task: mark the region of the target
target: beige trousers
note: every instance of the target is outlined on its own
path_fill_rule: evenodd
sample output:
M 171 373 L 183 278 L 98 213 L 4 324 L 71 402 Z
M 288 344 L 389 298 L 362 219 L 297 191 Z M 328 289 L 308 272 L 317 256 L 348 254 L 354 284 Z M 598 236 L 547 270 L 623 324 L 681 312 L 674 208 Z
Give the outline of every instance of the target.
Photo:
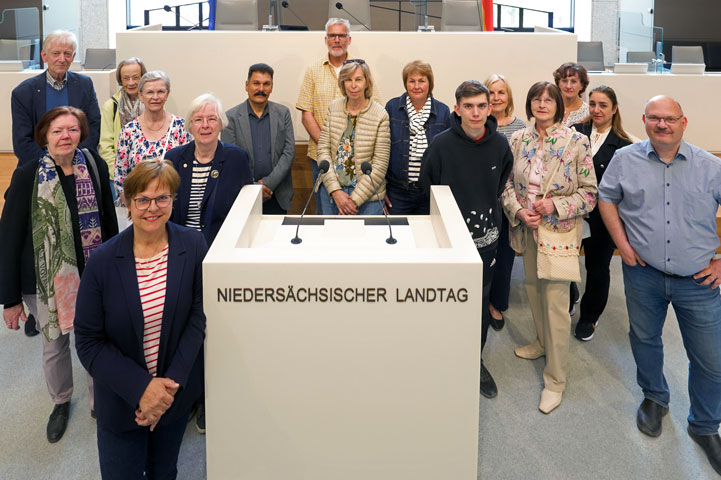
M 569 313 L 570 281 L 555 281 L 539 279 L 537 275 L 537 245 L 533 237 L 533 230 L 526 228 L 526 249 L 523 256 L 525 271 L 525 286 L 537 334 L 536 340 L 545 351 L 546 359 L 546 365 L 543 375 L 545 388 L 555 392 L 563 392 L 566 384 L 571 318 Z

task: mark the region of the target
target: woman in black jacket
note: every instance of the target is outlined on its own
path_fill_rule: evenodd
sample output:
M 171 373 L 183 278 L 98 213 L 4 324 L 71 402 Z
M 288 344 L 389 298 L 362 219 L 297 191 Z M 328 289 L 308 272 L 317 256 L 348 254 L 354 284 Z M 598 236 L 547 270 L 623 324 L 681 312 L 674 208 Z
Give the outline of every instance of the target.
M 587 219 L 592 234 L 582 242 L 585 254 L 585 264 L 587 272 L 585 291 L 581 301 L 580 316 L 574 334 L 580 341 L 588 341 L 593 338 L 598 321 L 607 303 L 610 281 L 610 263 L 615 247 L 613 241 L 602 220 L 599 210 L 593 209 Z M 590 119 L 586 122 L 574 125 L 573 128 L 589 137 L 593 153 L 593 161 L 598 184 L 617 150 L 633 143 L 630 137 L 623 129 L 615 91 L 610 87 L 602 85 L 595 88 L 590 92 L 589 99 Z
M 85 114 L 78 108 L 63 106 L 49 110 L 38 123 L 35 130 L 35 142 L 44 149 L 42 158 L 18 167 L 13 174 L 0 222 L 0 303 L 4 305 L 3 318 L 8 328 L 18 330 L 20 320 L 27 321 L 23 302 L 37 321 L 37 331 L 42 332 L 43 368 L 49 393 L 55 405 L 47 426 L 47 440 L 53 444 L 62 437 L 67 423 L 73 386 L 69 333 L 73 328 L 78 287 L 85 263 L 96 248 L 119 232 L 109 184 L 107 164 L 94 152 L 77 147 L 88 136 L 89 128 Z M 92 381 L 87 379 L 92 394 Z

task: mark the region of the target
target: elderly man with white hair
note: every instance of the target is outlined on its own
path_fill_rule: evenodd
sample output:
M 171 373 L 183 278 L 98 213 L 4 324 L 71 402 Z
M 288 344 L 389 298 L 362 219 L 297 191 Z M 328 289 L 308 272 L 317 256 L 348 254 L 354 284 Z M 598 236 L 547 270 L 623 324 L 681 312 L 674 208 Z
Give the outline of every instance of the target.
M 100 112 L 93 84 L 89 77 L 68 71 L 76 54 L 77 46 L 76 36 L 71 32 L 58 30 L 47 35 L 43 43 L 41 54 L 43 61 L 47 63 L 47 69 L 42 73 L 24 81 L 12 91 L 11 101 L 13 150 L 20 166 L 35 162 L 45 155 L 44 150 L 35 142 L 34 133 L 36 125 L 45 114 L 53 108 L 60 106 L 70 106 L 78 108 L 85 113 L 89 126 L 88 137 L 79 144 L 78 149 L 88 148 L 94 151 L 98 145 L 100 129 Z M 24 327 L 25 334 L 30 337 L 38 334 L 34 317 L 30 315 Z
M 68 71 L 76 55 L 78 42 L 73 32 L 57 30 L 51 33 L 44 39 L 41 56 L 48 68 L 42 73 L 24 81 L 13 90 L 11 99 L 13 151 L 21 165 L 36 161 L 43 156 L 43 150 L 34 142 L 34 130 L 36 125 L 46 112 L 57 106 L 70 106 L 78 108 L 86 114 L 89 125 L 89 133 L 87 138 L 79 144 L 79 148 L 97 149 L 100 130 L 100 112 L 93 84 L 89 77 Z

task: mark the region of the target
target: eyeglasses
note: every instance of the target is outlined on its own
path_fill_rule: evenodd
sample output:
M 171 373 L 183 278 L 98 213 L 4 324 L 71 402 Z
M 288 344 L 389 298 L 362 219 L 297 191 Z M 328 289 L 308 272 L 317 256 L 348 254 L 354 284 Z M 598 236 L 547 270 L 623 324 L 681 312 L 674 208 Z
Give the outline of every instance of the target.
M 652 115 L 647 115 L 646 120 L 650 123 L 659 123 L 663 120 L 667 125 L 672 125 L 676 123 L 683 118 L 683 115 L 676 117 L 660 117 Z
M 547 98 L 536 97 L 532 99 L 531 98 L 531 103 L 536 104 L 551 104 L 555 103 L 555 100 L 551 98 L 545 97 Z
M 340 39 L 340 40 L 344 39 L 348 37 L 348 34 L 327 34 L 327 37 L 331 39 Z
M 342 65 L 344 66 L 348 64 L 354 63 L 360 65 L 362 65 L 366 63 L 365 60 L 361 59 L 347 59 L 349 60 L 345 60 Z
M 218 120 L 220 120 L 216 117 L 196 117 L 191 120 L 192 123 L 196 126 L 201 126 L 207 121 L 208 124 L 212 126 L 216 124 L 217 124 Z
M 156 205 L 159 208 L 164 208 L 168 207 L 173 199 L 173 195 L 162 195 L 154 198 L 142 197 L 137 197 L 133 198 L 134 203 L 136 208 L 141 211 L 146 211 L 154 200 Z

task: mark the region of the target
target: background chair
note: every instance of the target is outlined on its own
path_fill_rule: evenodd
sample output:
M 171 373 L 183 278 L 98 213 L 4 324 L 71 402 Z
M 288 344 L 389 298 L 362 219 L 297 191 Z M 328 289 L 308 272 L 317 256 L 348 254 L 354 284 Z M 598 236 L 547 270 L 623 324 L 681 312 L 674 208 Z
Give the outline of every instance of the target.
M 351 22 L 351 31 L 365 31 L 367 26 L 369 31 L 371 28 L 371 9 L 369 0 L 344 0 L 341 2 L 343 6 L 343 10 L 336 8 L 337 0 L 329 0 L 328 18 L 344 18 Z M 350 16 L 348 13 L 349 12 L 359 20 L 357 20 Z M 361 25 L 358 21 L 362 22 L 365 26 Z
M 85 53 L 83 69 L 88 70 L 110 70 L 116 67 L 116 49 L 87 48 Z
M 673 63 L 692 63 L 701 64 L 705 63 L 702 46 L 672 46 L 672 57 L 671 59 Z
M 585 67 L 589 71 L 603 71 L 605 67 L 603 49 L 603 45 L 601 41 L 593 41 L 589 42 L 577 42 L 577 63 Z
M 656 54 L 652 51 L 628 51 L 627 54 L 627 63 L 648 63 L 656 59 Z
M 258 30 L 259 25 L 257 0 L 217 0 L 215 15 L 215 30 Z
M 441 31 L 481 31 L 481 19 L 482 17 L 480 0 L 442 0 Z

